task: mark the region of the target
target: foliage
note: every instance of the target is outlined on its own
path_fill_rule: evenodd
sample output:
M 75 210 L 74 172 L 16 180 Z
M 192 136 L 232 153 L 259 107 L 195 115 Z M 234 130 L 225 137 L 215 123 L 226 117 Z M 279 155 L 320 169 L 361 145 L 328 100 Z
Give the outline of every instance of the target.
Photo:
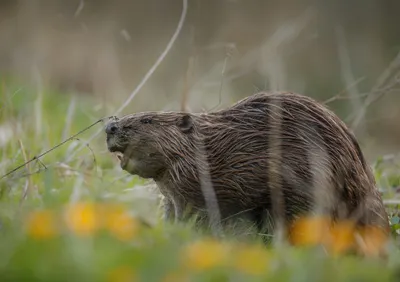
M 167 224 L 160 221 L 157 212 L 158 198 L 147 189 L 143 180 L 125 173 L 119 168 L 117 159 L 106 151 L 103 134 L 71 159 L 71 153 L 94 132 L 88 132 L 43 157 L 0 181 L 1 196 L 0 213 L 0 277 L 2 281 L 233 281 L 395 281 L 399 274 L 400 256 L 395 244 L 400 224 L 396 209 L 391 209 L 393 236 L 388 245 L 388 260 L 377 258 L 374 246 L 386 243 L 378 233 L 367 232 L 378 236 L 368 238 L 366 253 L 373 255 L 362 258 L 342 252 L 354 243 L 351 226 L 345 223 L 332 229 L 327 228 L 318 233 L 316 228 L 327 227 L 324 219 L 313 219 L 299 222 L 294 234 L 303 233 L 292 242 L 300 246 L 296 247 L 280 244 L 265 247 L 257 241 L 242 241 L 232 238 L 218 240 L 195 230 L 189 226 Z M 11 83 L 3 83 L 0 93 L 0 125 L 1 175 L 48 149 L 102 117 L 107 110 L 101 105 L 86 97 L 76 97 L 44 91 L 38 94 L 25 89 L 12 88 Z M 400 177 L 397 171 L 389 168 L 386 161 L 380 159 L 374 167 L 378 183 L 386 197 L 395 198 Z

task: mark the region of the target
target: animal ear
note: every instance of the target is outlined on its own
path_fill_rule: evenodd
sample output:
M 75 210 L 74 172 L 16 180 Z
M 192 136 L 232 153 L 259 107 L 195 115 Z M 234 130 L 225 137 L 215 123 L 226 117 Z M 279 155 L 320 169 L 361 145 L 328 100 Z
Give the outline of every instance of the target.
M 187 133 L 188 133 L 192 130 L 193 126 L 193 121 L 190 115 L 188 114 L 184 114 L 183 116 L 178 119 L 178 126 L 182 132 Z

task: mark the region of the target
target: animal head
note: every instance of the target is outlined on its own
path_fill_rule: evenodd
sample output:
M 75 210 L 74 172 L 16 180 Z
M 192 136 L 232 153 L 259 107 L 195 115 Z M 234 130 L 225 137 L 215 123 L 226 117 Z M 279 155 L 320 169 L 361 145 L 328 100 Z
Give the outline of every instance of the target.
M 186 113 L 164 112 L 144 112 L 125 116 L 120 119 L 116 118 L 108 123 L 105 128 L 107 139 L 108 151 L 119 153 L 122 168 L 132 174 L 145 178 L 152 178 L 156 179 L 162 176 L 171 161 L 175 158 L 185 154 L 185 147 L 189 146 L 191 137 L 194 131 L 194 123 L 192 115 Z

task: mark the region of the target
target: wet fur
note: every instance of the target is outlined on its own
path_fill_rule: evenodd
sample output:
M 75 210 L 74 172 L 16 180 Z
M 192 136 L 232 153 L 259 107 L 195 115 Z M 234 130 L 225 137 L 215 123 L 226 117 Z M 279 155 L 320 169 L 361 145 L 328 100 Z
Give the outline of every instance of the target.
M 236 217 L 247 218 L 257 226 L 260 231 L 266 231 L 264 227 L 279 219 L 288 224 L 296 217 L 313 211 L 319 203 L 319 211 L 337 219 L 354 219 L 358 225 L 376 224 L 388 230 L 388 219 L 371 170 L 366 162 L 356 139 L 339 118 L 325 107 L 308 97 L 292 93 L 257 93 L 242 100 L 226 109 L 211 113 L 192 114 L 177 112 L 151 112 L 128 115 L 115 122 L 116 132 L 108 135 L 108 144 L 110 151 L 120 151 L 125 154 L 120 166 L 131 173 L 155 180 L 164 198 L 165 218 L 183 220 L 195 214 L 207 222 L 211 217 L 218 221 L 236 220 Z

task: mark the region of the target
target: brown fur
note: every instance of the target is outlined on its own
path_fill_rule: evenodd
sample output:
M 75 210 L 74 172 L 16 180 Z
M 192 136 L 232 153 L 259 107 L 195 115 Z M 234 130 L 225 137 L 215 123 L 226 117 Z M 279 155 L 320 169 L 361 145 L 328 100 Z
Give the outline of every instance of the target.
M 189 215 L 197 214 L 204 219 L 220 222 L 240 216 L 248 218 L 261 229 L 266 221 L 289 223 L 297 217 L 316 210 L 329 215 L 335 219 L 354 219 L 360 226 L 373 224 L 388 229 L 388 219 L 371 170 L 366 161 L 354 136 L 336 115 L 311 98 L 293 93 L 258 93 L 243 99 L 231 107 L 216 112 L 195 114 L 179 112 L 147 112 L 128 115 L 109 124 L 106 129 L 109 150 L 124 153 L 120 166 L 130 173 L 155 180 L 165 198 L 165 213 L 167 218 L 186 219 L 184 211 L 191 207 Z

